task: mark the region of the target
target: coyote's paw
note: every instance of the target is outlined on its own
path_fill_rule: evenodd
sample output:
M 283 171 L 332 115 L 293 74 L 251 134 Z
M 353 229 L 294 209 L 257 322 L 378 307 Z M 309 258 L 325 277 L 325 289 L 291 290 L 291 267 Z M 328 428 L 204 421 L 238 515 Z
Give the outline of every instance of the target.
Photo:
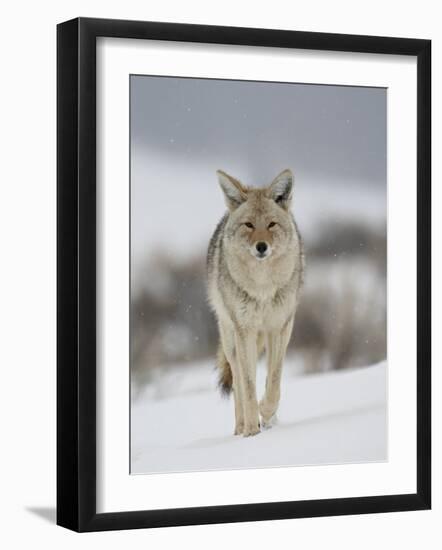
M 259 411 L 263 428 L 268 429 L 275 425 L 277 421 L 276 413 L 277 411 L 278 403 L 270 403 L 264 398 L 259 404 Z
M 234 435 L 242 435 L 244 431 L 244 425 L 243 423 L 239 423 L 235 425 Z
M 261 425 L 263 430 L 267 430 L 271 428 L 277 424 L 278 423 L 278 419 L 276 413 L 272 416 L 267 420 L 266 421 L 263 417 L 261 420 Z
M 243 435 L 244 437 L 248 437 L 253 436 L 259 433 L 260 433 L 260 427 L 259 423 L 256 424 L 247 426 L 244 428 Z

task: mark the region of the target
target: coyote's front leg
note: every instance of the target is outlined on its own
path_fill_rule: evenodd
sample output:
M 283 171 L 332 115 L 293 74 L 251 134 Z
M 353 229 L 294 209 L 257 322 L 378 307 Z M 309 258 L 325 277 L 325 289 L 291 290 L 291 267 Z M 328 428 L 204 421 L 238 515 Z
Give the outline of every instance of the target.
M 268 333 L 267 338 L 267 373 L 265 394 L 259 405 L 259 409 L 262 419 L 263 427 L 271 426 L 276 418 L 276 412 L 279 404 L 280 396 L 280 386 L 283 363 L 293 327 L 293 316 L 285 325 L 282 330 Z
M 242 395 L 241 381 L 239 377 L 237 359 L 235 356 L 235 337 L 232 328 L 223 323 L 219 324 L 220 334 L 223 351 L 228 362 L 232 373 L 232 387 L 234 399 L 235 415 L 235 426 L 234 435 L 242 435 L 244 430 L 244 411 Z
M 243 436 L 252 436 L 260 432 L 258 406 L 256 394 L 256 374 L 257 352 L 257 334 L 254 332 L 241 330 L 236 332 L 235 337 L 235 344 L 237 359 L 237 367 L 241 386 L 244 415 L 244 427 Z

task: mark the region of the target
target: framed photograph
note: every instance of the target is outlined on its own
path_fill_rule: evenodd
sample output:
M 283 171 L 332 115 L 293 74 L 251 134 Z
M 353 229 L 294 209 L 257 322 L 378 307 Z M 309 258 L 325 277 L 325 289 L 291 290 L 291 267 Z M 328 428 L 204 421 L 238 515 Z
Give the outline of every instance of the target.
M 57 523 L 76 532 L 430 509 L 431 504 L 430 179 L 430 40 L 79 18 L 58 25 L 58 151 L 58 244 Z

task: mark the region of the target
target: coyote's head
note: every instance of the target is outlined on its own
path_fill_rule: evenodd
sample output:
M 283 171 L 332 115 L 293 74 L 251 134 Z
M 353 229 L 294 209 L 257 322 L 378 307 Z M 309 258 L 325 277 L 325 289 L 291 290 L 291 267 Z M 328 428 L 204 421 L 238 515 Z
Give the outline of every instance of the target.
M 246 257 L 250 258 L 250 254 L 256 261 L 262 261 L 279 256 L 285 252 L 294 235 L 295 229 L 292 216 L 289 210 L 292 196 L 293 180 L 292 172 L 287 169 L 279 174 L 267 188 L 252 188 L 244 186 L 241 182 L 220 170 L 217 173 L 227 206 L 230 212 L 225 227 L 225 239 L 229 248 L 233 253 L 240 254 L 248 253 Z

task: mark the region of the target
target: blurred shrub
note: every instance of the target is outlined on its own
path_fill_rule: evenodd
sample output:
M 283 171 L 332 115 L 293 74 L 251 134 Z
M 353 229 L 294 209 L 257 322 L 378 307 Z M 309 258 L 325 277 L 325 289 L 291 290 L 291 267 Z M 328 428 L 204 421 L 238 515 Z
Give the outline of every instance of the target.
M 307 247 L 309 256 L 314 259 L 318 258 L 329 259 L 340 259 L 356 257 L 365 257 L 373 266 L 377 268 L 381 277 L 386 277 L 387 248 L 386 227 L 375 229 L 356 222 L 352 222 L 332 221 L 324 224 L 319 230 L 318 237 Z
M 385 230 L 375 230 L 356 223 L 335 222 L 323 226 L 313 241 L 305 243 L 307 268 L 304 287 L 296 316 L 295 326 L 289 349 L 301 357 L 305 372 L 313 372 L 366 365 L 378 362 L 386 357 L 386 243 Z M 179 363 L 184 368 L 194 361 L 215 356 L 218 337 L 215 319 L 207 304 L 206 287 L 205 256 L 201 255 L 180 264 L 166 255 L 158 255 L 150 259 L 143 272 L 137 274 L 137 291 L 132 293 L 131 316 L 131 370 L 135 382 L 141 384 L 149 381 L 154 370 Z
M 312 372 L 368 365 L 378 362 L 386 357 L 386 304 L 385 283 L 371 263 L 364 260 L 348 260 L 335 262 L 323 262 L 319 265 L 311 265 L 309 271 L 310 281 L 306 275 L 306 282 L 297 313 L 290 348 L 303 356 L 304 369 L 308 372 Z
M 217 329 L 215 320 L 207 304 L 206 285 L 205 256 L 194 258 L 183 264 L 173 262 L 167 256 L 159 255 L 150 261 L 146 268 L 144 284 L 132 299 L 131 310 L 131 370 L 138 381 L 149 381 L 149 369 L 175 363 L 187 363 L 214 355 L 217 343 Z

